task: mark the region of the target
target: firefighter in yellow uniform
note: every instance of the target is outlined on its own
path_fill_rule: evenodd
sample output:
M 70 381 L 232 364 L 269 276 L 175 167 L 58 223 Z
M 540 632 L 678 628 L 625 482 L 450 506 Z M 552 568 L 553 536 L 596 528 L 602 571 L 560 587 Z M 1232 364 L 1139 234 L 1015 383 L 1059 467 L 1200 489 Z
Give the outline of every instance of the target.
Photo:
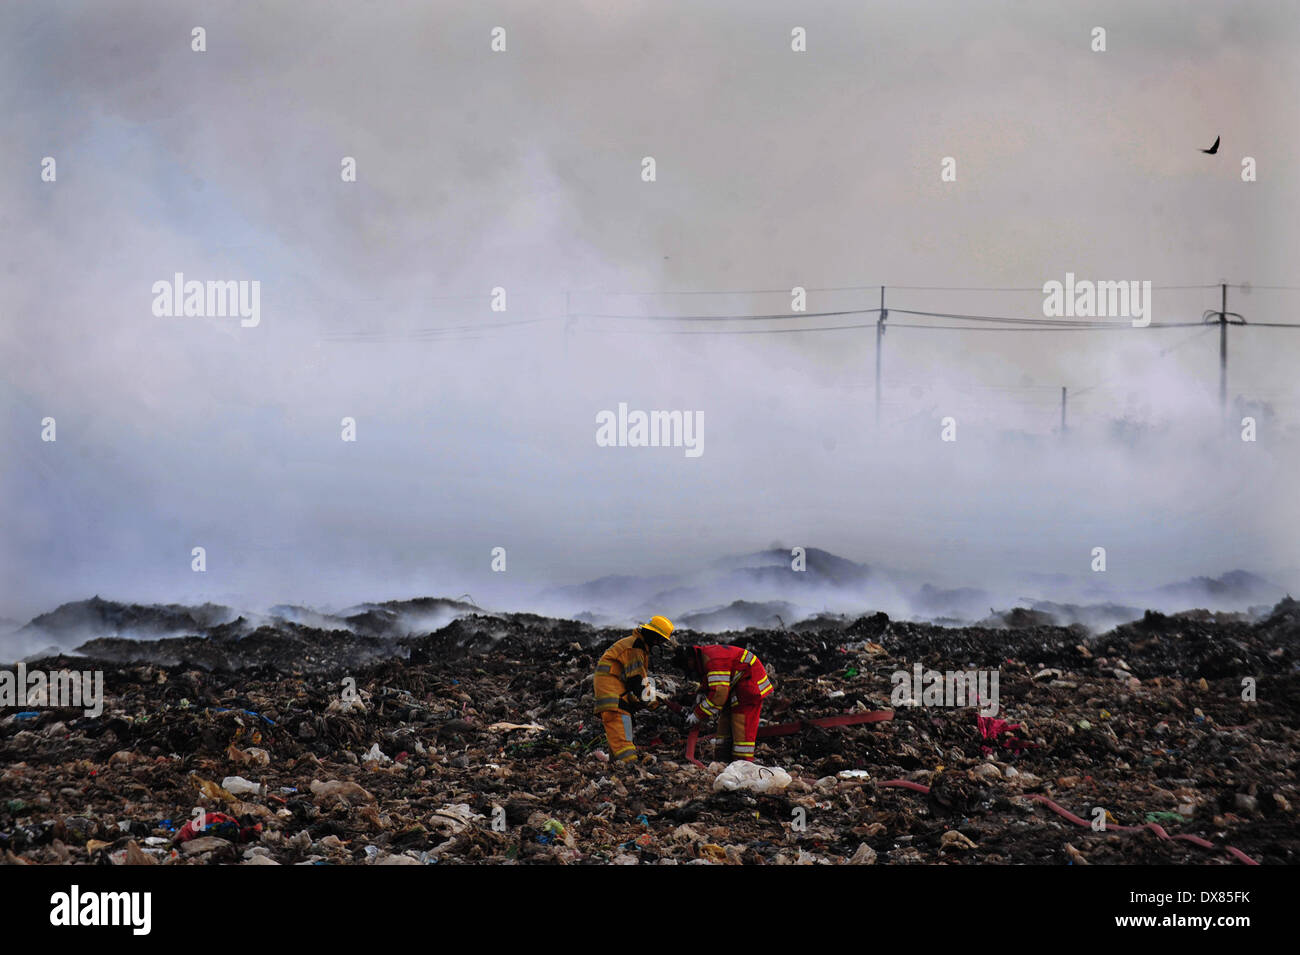
M 657 708 L 659 702 L 647 688 L 650 656 L 652 649 L 674 647 L 672 636 L 674 625 L 664 616 L 653 616 L 648 623 L 639 626 L 632 635 L 622 638 L 607 649 L 598 662 L 594 676 L 595 712 L 601 716 L 610 749 L 611 760 L 619 763 L 634 762 L 638 756 L 634 742 L 631 714 L 644 707 Z

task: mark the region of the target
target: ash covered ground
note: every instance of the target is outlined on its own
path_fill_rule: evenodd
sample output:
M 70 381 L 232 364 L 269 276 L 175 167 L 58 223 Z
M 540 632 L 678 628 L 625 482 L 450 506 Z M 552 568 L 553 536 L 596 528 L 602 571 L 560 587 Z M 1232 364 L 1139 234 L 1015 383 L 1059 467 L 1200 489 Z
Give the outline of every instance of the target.
M 782 793 L 713 792 L 720 764 L 704 769 L 685 761 L 681 719 L 665 707 L 636 716 L 636 740 L 656 761 L 629 769 L 608 764 L 600 721 L 592 715 L 591 673 L 599 653 L 627 631 L 525 614 L 490 614 L 457 602 L 432 600 L 373 605 L 343 626 L 305 614 L 261 624 L 222 615 L 220 608 L 136 607 L 89 601 L 63 614 L 78 625 L 88 612 L 139 631 L 188 633 L 159 639 L 92 638 L 77 651 L 26 661 L 28 670 L 104 670 L 105 705 L 98 719 L 70 709 L 0 710 L 0 855 L 7 863 L 154 864 L 982 864 L 1240 864 L 1227 846 L 1263 864 L 1296 862 L 1300 604 L 1288 598 L 1260 614 L 1153 614 L 1101 634 L 1043 623 L 1035 613 L 1009 614 L 1000 626 L 953 628 L 891 620 L 883 614 L 724 634 L 676 634 L 683 642 L 736 642 L 759 654 L 778 684 L 763 713 L 764 724 L 894 708 L 893 720 L 759 739 L 757 762 L 786 768 L 795 781 Z M 891 673 L 918 664 L 937 670 L 998 669 L 1001 717 L 1020 728 L 992 739 L 980 735 L 976 709 L 891 705 Z M 239 820 L 181 843 L 176 835 L 198 808 Z M 658 660 L 660 687 L 687 703 L 694 689 Z M 1040 796 L 1085 820 L 1108 819 L 1106 832 L 1067 821 Z M 420 634 L 403 625 L 414 613 L 450 622 Z M 1114 828 L 1150 823 L 1171 836 L 1194 835 L 1212 844 Z M 930 791 L 880 785 L 891 780 L 914 781 Z M 1254 701 L 1242 700 L 1246 678 L 1254 682 Z

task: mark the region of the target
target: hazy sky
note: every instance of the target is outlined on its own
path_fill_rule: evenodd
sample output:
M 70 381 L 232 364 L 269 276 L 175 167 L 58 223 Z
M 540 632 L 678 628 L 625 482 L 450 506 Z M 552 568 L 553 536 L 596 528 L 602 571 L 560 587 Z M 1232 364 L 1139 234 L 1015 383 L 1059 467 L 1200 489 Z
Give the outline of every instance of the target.
M 685 3 L 5 3 L 0 9 L 0 350 L 0 615 L 22 617 L 94 593 L 126 599 L 336 603 L 429 593 L 522 603 L 540 586 L 614 573 L 672 573 L 724 554 L 797 543 L 970 585 L 1041 571 L 1088 575 L 1091 547 L 1108 546 L 1111 576 L 1137 584 L 1245 567 L 1297 582 L 1298 331 L 1258 328 L 1231 332 L 1230 395 L 1261 403 L 1257 443 L 1217 431 L 1217 331 L 1197 328 L 1013 333 L 894 329 L 885 336 L 882 428 L 873 427 L 875 330 L 739 335 L 664 333 L 790 327 L 799 322 L 673 323 L 563 316 L 775 314 L 790 311 L 790 293 L 675 295 L 669 292 L 809 289 L 809 312 L 876 307 L 883 282 L 891 308 L 1041 317 L 1042 292 L 927 292 L 902 286 L 1040 287 L 1066 276 L 1172 285 L 1298 286 L 1298 21 L 1291 3 Z M 597 412 L 629 407 L 703 412 L 703 451 L 596 446 Z M 152 285 L 180 271 L 189 279 L 260 281 L 261 319 L 154 316 Z M 1300 321 L 1300 291 L 1256 288 L 1228 299 L 1250 321 Z M 1153 320 L 1199 322 L 1218 289 L 1156 289 Z M 1069 442 L 1057 436 L 1060 386 L 1071 387 Z M 873 323 L 870 314 L 798 320 L 810 325 Z M 942 417 L 956 417 L 958 441 L 940 441 Z M 191 572 L 193 546 L 207 548 L 207 573 Z M 1259 181 L 1241 182 L 1242 157 L 1255 158 Z M 495 546 L 506 547 L 507 573 L 489 570 Z M 957 182 L 940 181 L 943 157 L 956 158 Z M 341 181 L 342 157 L 356 158 L 357 182 Z M 57 419 L 57 442 L 40 441 L 44 417 Z M 806 28 L 807 52 L 791 51 L 792 28 Z M 495 286 L 508 292 L 504 314 L 488 307 Z M 356 418 L 357 441 L 340 440 L 344 416 Z M 206 53 L 190 49 L 193 27 L 206 29 Z M 41 181 L 43 157 L 56 159 L 57 181 Z M 1095 26 L 1106 28 L 1106 53 L 1090 49 Z M 644 156 L 655 157 L 657 181 L 641 180 Z M 496 26 L 506 29 L 506 51 L 490 49 Z

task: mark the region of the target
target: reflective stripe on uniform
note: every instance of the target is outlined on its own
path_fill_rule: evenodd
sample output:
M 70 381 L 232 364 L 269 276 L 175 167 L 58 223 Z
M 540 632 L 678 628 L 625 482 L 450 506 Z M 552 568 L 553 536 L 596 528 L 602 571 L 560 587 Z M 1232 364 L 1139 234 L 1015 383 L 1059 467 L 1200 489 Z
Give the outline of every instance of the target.
M 596 667 L 596 673 L 607 674 L 612 672 L 611 666 L 607 664 L 601 664 Z
M 614 747 L 613 755 L 616 762 L 623 762 L 636 759 L 637 755 L 637 749 L 633 741 L 633 726 L 631 716 L 624 712 L 621 717 L 621 725 L 624 737 L 627 741 L 625 746 Z

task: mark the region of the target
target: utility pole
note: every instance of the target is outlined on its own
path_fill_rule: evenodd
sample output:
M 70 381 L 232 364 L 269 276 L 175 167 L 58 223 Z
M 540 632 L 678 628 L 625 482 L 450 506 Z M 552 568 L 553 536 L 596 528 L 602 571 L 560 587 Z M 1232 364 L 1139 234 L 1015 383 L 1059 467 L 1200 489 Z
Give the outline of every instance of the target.
M 1227 313 L 1226 306 L 1227 284 L 1223 283 L 1221 287 L 1221 310 L 1219 314 L 1220 328 L 1220 396 L 1221 413 L 1226 421 L 1227 408 L 1226 404 L 1227 386 L 1226 378 L 1227 374 Z
M 1222 421 L 1227 422 L 1227 360 L 1228 356 L 1227 329 L 1230 324 L 1246 325 L 1243 314 L 1227 311 L 1227 283 L 1221 283 L 1221 309 L 1217 312 L 1211 309 L 1202 314 L 1207 324 L 1213 316 L 1217 315 L 1220 328 L 1220 371 L 1219 394 Z
M 1227 420 L 1227 325 L 1245 325 L 1245 317 L 1241 312 L 1227 312 L 1227 282 L 1221 282 L 1219 286 L 1219 312 L 1209 307 L 1201 316 L 1207 325 L 1218 315 L 1219 333 L 1219 415 L 1226 424 Z
M 1063 437 L 1067 429 L 1066 420 L 1067 394 L 1067 390 L 1066 386 L 1061 386 L 1061 393 L 1060 428 Z
M 880 313 L 877 324 L 875 366 L 875 420 L 877 428 L 880 420 L 881 390 L 881 360 L 884 329 L 888 313 L 885 307 L 885 286 L 881 285 L 880 298 Z

